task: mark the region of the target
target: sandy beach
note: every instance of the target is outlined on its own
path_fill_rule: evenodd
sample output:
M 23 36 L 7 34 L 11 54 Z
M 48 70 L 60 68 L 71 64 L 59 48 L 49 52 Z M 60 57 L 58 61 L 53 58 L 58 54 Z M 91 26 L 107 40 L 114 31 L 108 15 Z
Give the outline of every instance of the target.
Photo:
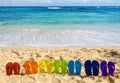
M 67 83 L 65 82 L 74 83 L 119 83 L 120 81 L 120 48 L 119 46 L 117 47 L 0 47 L 0 83 Z M 53 60 L 58 59 L 58 60 L 63 59 L 67 61 L 71 60 L 80 60 L 82 64 L 82 72 L 80 76 L 72 76 L 68 75 L 68 73 L 64 75 L 57 74 L 53 73 L 52 74 L 42 73 L 41 75 L 41 73 L 26 75 L 24 74 L 24 70 L 23 65 L 26 60 L 30 60 L 33 59 L 38 62 L 41 59 L 49 59 Z M 115 70 L 115 76 L 113 77 L 110 76 L 104 77 L 101 75 L 101 71 L 99 70 L 100 71 L 99 76 L 86 76 L 84 69 L 84 62 L 89 59 L 91 60 L 95 60 L 99 61 L 99 63 L 103 60 L 109 61 L 113 61 L 115 64 L 116 69 Z M 15 75 L 7 76 L 6 74 L 5 65 L 9 62 L 19 62 L 21 66 L 21 75 Z
M 0 0 L 0 83 L 120 83 L 120 0 Z M 74 75 L 70 75 L 70 69 Z M 103 62 L 102 67 L 99 63 Z M 17 69 L 20 68 L 20 73 Z M 71 65 L 69 61 L 73 62 Z M 105 74 L 100 71 L 103 70 Z M 89 62 L 86 66 L 85 63 Z M 6 63 L 8 65 L 6 69 Z M 80 69 L 82 64 L 82 70 Z M 6 73 L 6 70 L 10 72 Z M 99 70 L 99 76 L 98 73 L 98 68 Z M 87 75 L 85 74 L 88 70 Z M 18 74 L 20 75 L 13 75 Z M 69 64 L 66 63 L 69 62 Z

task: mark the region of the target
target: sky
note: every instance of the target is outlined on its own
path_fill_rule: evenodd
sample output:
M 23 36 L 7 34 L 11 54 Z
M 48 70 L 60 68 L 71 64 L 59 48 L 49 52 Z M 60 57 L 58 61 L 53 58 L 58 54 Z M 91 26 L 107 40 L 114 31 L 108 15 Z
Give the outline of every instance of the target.
M 0 6 L 120 6 L 120 0 L 0 0 Z

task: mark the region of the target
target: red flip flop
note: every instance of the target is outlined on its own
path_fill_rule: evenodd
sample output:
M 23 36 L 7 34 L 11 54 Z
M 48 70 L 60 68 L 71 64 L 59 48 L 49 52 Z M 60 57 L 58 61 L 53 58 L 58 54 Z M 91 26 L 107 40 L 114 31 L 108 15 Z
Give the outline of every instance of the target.
M 6 65 L 6 73 L 8 76 L 12 75 L 13 63 L 12 62 L 8 62 Z
M 14 62 L 13 65 L 14 75 L 19 75 L 20 73 L 20 64 L 16 62 Z

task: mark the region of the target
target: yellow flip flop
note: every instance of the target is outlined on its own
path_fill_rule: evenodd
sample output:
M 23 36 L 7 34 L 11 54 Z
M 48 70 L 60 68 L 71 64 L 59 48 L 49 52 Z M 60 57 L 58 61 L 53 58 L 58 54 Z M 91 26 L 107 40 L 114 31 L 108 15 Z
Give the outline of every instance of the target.
M 40 60 L 38 64 L 39 64 L 39 72 L 41 73 L 45 73 L 46 63 L 47 62 L 43 59 L 41 60 Z
M 52 60 L 48 60 L 46 61 L 47 73 L 51 74 L 52 72 L 53 67 Z

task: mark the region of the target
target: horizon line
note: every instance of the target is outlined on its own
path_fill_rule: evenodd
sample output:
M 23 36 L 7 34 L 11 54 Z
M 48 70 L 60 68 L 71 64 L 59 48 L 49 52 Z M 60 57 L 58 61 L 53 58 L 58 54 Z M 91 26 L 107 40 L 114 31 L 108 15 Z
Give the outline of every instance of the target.
M 77 4 L 76 6 L 74 5 L 55 5 L 57 6 L 49 5 L 42 5 L 44 6 L 40 5 L 42 6 L 37 5 L 33 6 L 35 5 L 31 6 L 33 5 L 22 5 L 24 6 L 20 5 L 15 5 L 17 6 L 13 5 L 12 6 L 10 5 L 6 6 L 0 6 L 1 7 L 43 7 L 47 6 L 58 7 L 69 6 L 73 6 L 74 7 L 78 6 Z M 115 6 L 119 7 L 120 7 L 120 6 L 115 5 L 117 6 L 113 5 L 99 5 L 101 6 L 95 5 L 79 5 L 79 6 L 79 7 L 84 6 L 96 6 L 100 7 L 105 6 L 113 6 L 117 7 Z

